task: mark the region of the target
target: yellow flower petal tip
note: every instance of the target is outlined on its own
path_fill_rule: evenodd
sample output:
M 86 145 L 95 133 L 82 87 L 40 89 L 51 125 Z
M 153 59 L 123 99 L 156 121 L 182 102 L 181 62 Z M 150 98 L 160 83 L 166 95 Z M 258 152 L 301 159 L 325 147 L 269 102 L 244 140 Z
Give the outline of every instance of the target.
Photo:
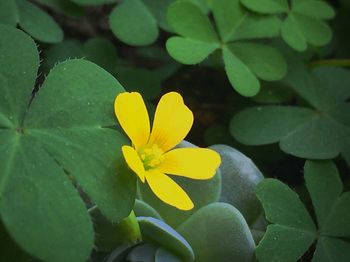
M 220 155 L 211 149 L 203 148 L 180 148 L 172 149 L 184 139 L 192 127 L 194 118 L 190 109 L 185 105 L 182 97 L 179 93 L 173 92 L 168 93 L 162 96 L 156 109 L 152 131 L 150 131 L 150 123 L 148 113 L 144 102 L 141 95 L 136 92 L 126 92 L 116 96 L 114 107 L 116 116 L 121 126 L 132 142 L 132 146 L 122 146 L 122 152 L 126 162 L 129 167 L 139 178 L 143 183 L 146 181 L 153 192 L 160 200 L 181 210 L 191 210 L 195 205 L 185 191 L 172 179 L 167 175 L 173 175 L 186 177 L 200 180 L 213 178 L 221 162 Z

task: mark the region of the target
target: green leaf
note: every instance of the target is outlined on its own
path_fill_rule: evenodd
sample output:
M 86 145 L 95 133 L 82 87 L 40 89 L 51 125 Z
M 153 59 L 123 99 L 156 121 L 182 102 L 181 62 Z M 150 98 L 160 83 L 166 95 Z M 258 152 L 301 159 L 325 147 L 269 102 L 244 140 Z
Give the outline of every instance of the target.
M 312 244 L 316 237 L 316 228 L 311 218 L 303 204 L 300 200 L 297 194 L 281 182 L 275 179 L 264 179 L 257 187 L 256 193 L 264 208 L 267 219 L 274 224 L 268 226 L 267 231 L 257 247 L 256 252 L 259 261 L 296 261 L 307 251 L 308 247 Z
M 138 217 L 142 216 L 145 217 L 152 217 L 157 219 L 162 220 L 162 219 L 158 212 L 152 207 L 145 202 L 144 202 L 140 200 L 136 199 L 134 209 L 135 215 Z
M 214 43 L 218 42 L 218 38 L 216 33 L 209 19 L 208 18 L 197 5 L 185 0 L 179 0 L 170 5 L 168 9 L 167 15 L 167 19 L 172 29 L 178 34 L 185 37 L 204 42 L 210 43 Z
M 346 192 L 341 195 L 342 188 L 342 184 L 335 165 L 331 162 L 312 161 L 308 160 L 305 164 L 304 170 L 306 185 L 311 197 L 319 227 L 316 232 L 313 222 L 296 194 L 284 184 L 274 179 L 266 179 L 258 185 L 257 194 L 263 205 L 266 213 L 267 219 L 274 224 L 268 226 L 267 232 L 257 247 L 256 253 L 259 261 L 296 261 L 306 252 L 311 244 L 316 240 L 318 241 L 312 261 L 347 261 L 350 244 L 342 240 L 350 237 L 350 228 L 349 224 L 350 216 L 350 192 Z
M 244 96 L 249 96 L 247 97 L 253 96 L 257 94 L 260 88 L 260 83 L 256 77 L 251 71 L 228 47 L 223 47 L 223 57 L 225 66 L 225 70 L 229 80 L 231 84 L 238 93 Z
M 117 67 L 117 62 L 118 57 L 115 46 L 108 40 L 104 38 L 98 37 L 94 38 L 92 38 L 87 41 L 84 45 L 84 54 L 86 59 L 97 64 L 112 74 L 116 72 L 115 71 Z
M 207 262 L 217 261 L 219 258 L 221 262 L 239 261 L 254 261 L 254 256 L 255 244 L 247 224 L 240 212 L 237 209 L 230 205 L 225 203 L 213 203 L 202 208 L 195 213 L 178 228 L 178 230 L 189 242 L 193 248 L 195 255 L 195 261 Z
M 258 94 L 251 99 L 258 103 L 269 104 L 280 104 L 285 103 L 289 101 L 291 101 L 294 96 L 294 93 L 285 83 L 281 82 L 262 82 L 262 87 Z
M 51 46 L 43 52 L 44 56 L 44 60 L 42 63 L 43 70 L 45 73 L 49 73 L 49 72 L 57 63 L 62 62 L 68 59 L 81 58 L 85 57 L 84 56 L 83 49 L 83 44 L 78 41 L 79 40 L 71 39 L 66 39 L 61 42 Z
M 349 96 L 348 84 L 350 77 L 349 70 L 337 68 L 322 67 L 314 70 L 310 75 L 305 69 L 295 69 L 296 72 L 289 73 L 284 81 L 316 109 L 310 109 L 299 107 L 273 106 L 266 106 L 247 109 L 239 113 L 232 119 L 231 126 L 231 134 L 239 141 L 245 144 L 254 145 L 260 145 L 280 142 L 280 148 L 287 153 L 300 157 L 312 159 L 328 159 L 336 157 L 341 152 L 347 160 L 349 159 L 348 148 L 350 144 L 349 133 L 350 135 L 350 107 L 346 100 Z
M 346 192 L 341 195 L 334 204 L 332 209 L 330 210 L 329 215 L 327 221 L 321 229 L 323 234 L 333 236 L 350 238 L 350 226 L 349 222 L 350 216 L 350 208 L 349 210 L 350 202 L 350 192 Z
M 260 13 L 264 13 L 271 14 L 288 12 L 289 8 L 289 5 L 287 0 L 240 0 L 242 4 L 246 6 L 247 8 Z
M 163 261 L 170 262 L 181 262 L 181 260 L 170 252 L 163 248 L 159 248 L 156 253 L 154 262 L 165 262 Z
M 167 21 L 166 15 L 169 5 L 175 1 L 176 0 L 142 0 L 154 17 L 161 28 L 167 31 L 170 31 L 171 29 Z
M 110 15 L 109 22 L 112 31 L 115 35 L 119 39 L 127 44 L 139 46 L 148 45 L 154 42 L 157 38 L 159 33 L 157 24 L 155 19 L 151 13 L 147 8 L 144 3 L 140 0 L 128 0 L 115 7 Z
M 254 74 L 260 78 L 264 80 L 270 81 L 274 81 L 279 80 L 283 78 L 287 71 L 287 66 L 283 56 L 278 50 L 272 47 L 266 45 L 251 43 L 247 43 L 241 42 L 239 43 L 233 43 L 229 45 L 230 50 L 246 65 L 247 65 Z
M 91 222 L 83 201 L 67 176 L 62 172 L 62 168 L 57 164 L 50 154 L 46 151 L 31 137 L 13 134 L 15 137 L 8 149 L 9 151 L 7 161 L 0 164 L 1 170 L 6 170 L 1 174 L 0 187 L 0 208 L 1 218 L 9 233 L 24 250 L 38 258 L 48 261 L 86 261 L 93 246 L 93 230 Z
M 321 19 L 330 19 L 334 17 L 335 13 L 332 7 L 326 3 L 322 1 L 316 0 L 309 0 L 307 1 L 293 1 L 293 11 L 299 13 L 303 15 Z
M 131 261 L 131 262 L 135 261 L 136 262 L 140 261 L 145 262 L 154 262 L 155 252 L 156 254 L 157 248 L 157 247 L 153 245 L 149 244 L 145 243 L 147 244 L 142 244 L 137 246 L 130 251 L 127 257 L 127 260 L 125 261 Z
M 248 14 L 244 19 L 236 29 L 236 30 L 232 36 L 229 40 L 235 41 L 236 40 L 258 39 L 263 38 L 270 38 L 279 36 L 280 33 L 281 21 L 278 17 L 270 15 L 266 15 Z
M 258 217 L 262 212 L 261 206 L 255 194 L 256 185 L 264 178 L 262 174 L 250 159 L 235 149 L 225 145 L 215 145 L 210 147 L 220 154 L 222 162 L 220 166 L 220 170 L 222 179 L 222 187 L 220 201 L 231 204 L 239 210 L 245 218 L 248 224 L 251 225 Z
M 226 42 L 231 38 L 235 31 L 240 25 L 247 15 L 247 13 L 240 4 L 238 0 L 214 0 L 212 9 L 213 13 L 222 41 Z
M 141 235 L 140 230 L 135 214 L 131 212 L 128 217 L 117 223 L 113 223 L 109 221 L 104 217 L 96 205 L 88 210 L 94 224 L 95 242 L 94 240 L 95 249 L 100 252 L 110 252 L 116 247 L 123 244 L 134 245 L 141 241 Z
M 305 108 L 298 108 L 283 106 L 266 106 L 262 107 L 255 107 L 244 110 L 235 115 L 231 122 L 230 129 L 231 133 L 236 139 L 242 143 L 250 145 L 263 145 L 277 142 L 293 132 L 293 127 L 297 127 L 302 125 L 314 117 L 314 114 L 312 110 Z
M 281 35 L 283 39 L 289 46 L 298 51 L 305 51 L 307 48 L 307 42 L 303 33 L 299 28 L 299 26 L 297 22 L 297 20 L 293 14 L 289 14 L 285 21 L 283 23 L 281 27 Z
M 43 11 L 39 8 L 27 1 L 17 0 L 16 3 L 18 8 L 19 20 L 19 24 L 22 29 L 27 32 L 36 39 L 43 42 L 51 43 L 55 43 L 59 42 L 63 40 L 63 31 L 59 26 L 47 13 Z
M 331 209 L 337 199 L 340 195 L 342 191 L 342 183 L 339 176 L 336 166 L 331 162 L 317 162 L 307 161 L 304 168 L 305 178 L 306 185 L 310 194 L 312 201 L 316 214 L 318 222 L 318 225 L 321 229 L 325 225 Z
M 330 42 L 332 34 L 330 27 L 321 20 L 324 19 L 329 19 L 334 16 L 334 12 L 330 5 L 322 1 L 308 0 L 302 1 L 292 0 L 290 9 L 286 0 L 241 0 L 242 2 L 247 8 L 260 13 L 267 14 L 265 13 L 271 14 L 286 13 L 287 17 L 284 21 L 281 28 L 281 35 L 285 42 L 294 49 L 298 51 L 303 51 L 307 49 L 307 44 L 318 46 L 322 46 Z
M 167 40 L 166 45 L 167 50 L 173 58 L 181 63 L 190 65 L 199 63 L 209 56 L 213 51 L 219 47 L 219 44 L 215 43 L 208 43 L 188 38 L 178 37 L 172 37 Z
M 185 239 L 177 232 L 172 228 L 162 221 L 154 218 L 148 217 L 139 217 L 138 219 L 140 226 L 143 238 L 146 242 L 155 244 L 156 245 L 161 246 L 165 248 L 170 250 L 181 257 L 187 261 L 194 261 L 194 255 L 193 251 L 191 247 Z
M 18 19 L 18 13 L 15 1 L 11 0 L 2 0 L 0 3 L 0 24 L 6 24 L 12 26 L 16 26 Z
M 350 254 L 350 243 L 347 242 L 340 239 L 324 237 L 320 237 L 317 244 L 315 253 L 314 254 L 312 261 L 315 262 L 330 262 L 334 261 L 341 262 L 346 262 L 349 260 Z
M 0 50 L 1 54 L 0 65 L 0 90 L 1 94 L 0 99 L 0 114 L 4 120 L 0 120 L 2 124 L 5 121 L 13 128 L 17 127 L 22 121 L 36 78 L 37 71 L 39 64 L 39 58 L 38 53 L 36 50 L 36 45 L 32 39 L 23 33 L 10 27 L 0 25 Z
M 331 41 L 332 36 L 332 32 L 329 26 L 324 22 L 320 20 L 315 18 L 302 15 L 295 13 L 294 16 L 297 21 L 299 29 L 301 32 L 306 41 L 312 45 L 317 46 L 321 46 L 325 45 Z
M 80 6 L 76 5 L 76 4 L 69 0 L 64 1 L 58 0 L 34 0 L 37 2 L 47 6 L 58 12 L 68 16 L 75 17 L 81 17 L 84 13 L 84 9 Z
M 298 229 L 303 230 L 310 233 L 316 233 L 316 229 L 313 221 L 303 204 L 296 193 L 291 190 L 288 186 L 279 181 L 275 179 L 265 179 L 257 186 L 256 193 L 258 198 L 261 202 L 264 208 L 266 217 L 270 222 L 278 224 L 286 227 Z
M 259 244 L 256 249 L 256 254 L 260 262 L 276 261 L 293 262 L 297 261 L 308 249 L 310 245 L 314 242 L 317 233 L 298 229 L 299 228 L 292 228 L 287 226 L 279 225 L 269 225 L 265 234 L 263 238 Z M 288 209 L 288 206 L 285 206 L 284 209 Z
M 33 99 L 31 95 L 38 65 L 38 55 L 35 44 L 31 38 L 19 30 L 0 25 L 0 51 L 2 55 L 1 63 L 12 66 L 0 66 L 1 79 L 0 90 L 7 102 L 1 104 L 1 115 L 6 117 L 13 126 L 0 128 L 0 139 L 7 142 L 0 145 L 0 169 L 4 171 L 0 175 L 0 208 L 1 218 L 9 233 L 24 250 L 42 260 L 51 261 L 86 261 L 93 246 L 93 234 L 92 225 L 84 203 L 80 197 L 78 191 L 85 191 L 110 220 L 117 221 L 128 215 L 134 203 L 136 178 L 121 168 L 122 160 L 120 147 L 128 142 L 121 133 L 108 127 L 115 125 L 113 110 L 113 101 L 116 95 L 124 90 L 113 77 L 94 64 L 83 60 L 73 60 L 60 64 L 52 70 Z
M 72 2 L 82 5 L 99 5 L 106 4 L 115 3 L 118 1 L 114 0 L 71 0 Z

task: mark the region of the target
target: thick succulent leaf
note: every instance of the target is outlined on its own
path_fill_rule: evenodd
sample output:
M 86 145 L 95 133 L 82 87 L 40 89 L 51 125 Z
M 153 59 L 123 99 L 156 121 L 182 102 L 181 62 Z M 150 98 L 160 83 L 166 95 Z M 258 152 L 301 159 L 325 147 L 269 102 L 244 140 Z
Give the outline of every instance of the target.
M 315 252 L 313 257 L 312 262 L 331 262 L 335 261 L 340 262 L 346 262 L 349 260 L 350 254 L 350 243 L 340 239 L 325 237 L 320 237 L 317 244 Z
M 321 162 L 307 161 L 304 168 L 304 174 L 306 185 L 308 190 L 314 207 L 318 222 L 318 227 L 322 229 L 324 227 L 333 205 L 342 192 L 342 183 L 339 176 L 336 166 L 331 162 Z
M 287 226 L 279 225 L 269 225 L 266 232 L 264 236 L 258 245 L 256 249 L 256 255 L 259 261 L 264 262 L 276 261 L 291 262 L 295 262 L 308 250 L 310 246 L 314 241 L 316 237 L 315 232 L 311 232 L 296 228 L 292 228 Z M 283 208 L 288 210 L 288 205 Z
M 133 209 L 137 217 L 151 217 L 155 218 L 159 220 L 162 220 L 162 218 L 156 210 L 148 204 L 138 199 L 136 199 L 135 204 Z
M 60 64 L 53 69 L 33 101 L 24 123 L 25 129 L 28 129 L 28 134 L 38 139 L 55 158 L 77 181 L 107 217 L 112 220 L 116 221 L 128 215 L 134 203 L 133 196 L 135 192 L 135 176 L 126 171 L 123 165 L 123 159 L 120 147 L 129 143 L 121 133 L 108 128 L 116 123 L 113 112 L 113 100 L 118 93 L 124 91 L 118 82 L 110 75 L 97 66 L 88 61 L 80 60 L 72 60 Z
M 146 242 L 155 244 L 155 245 L 164 247 L 164 248 L 168 249 L 178 255 L 186 261 L 194 261 L 194 254 L 192 249 L 188 242 L 177 232 L 163 221 L 154 218 L 148 217 L 139 217 L 138 219 L 140 226 L 143 238 Z
M 225 145 L 215 145 L 210 147 L 220 154 L 222 162 L 220 166 L 220 170 L 222 179 L 222 187 L 220 201 L 228 203 L 236 207 L 242 214 L 245 218 L 249 226 L 250 225 L 255 222 L 258 217 L 262 212 L 261 206 L 255 194 L 256 185 L 264 178 L 262 174 L 252 161 L 247 157 L 235 149 Z
M 157 38 L 159 33 L 157 23 L 151 12 L 149 10 L 141 0 L 128 0 L 115 7 L 110 15 L 109 22 L 112 31 L 116 37 L 127 44 L 139 46 L 148 45 L 154 42 Z
M 135 246 L 132 246 L 124 244 L 117 247 L 113 252 L 109 254 L 109 256 L 105 258 L 105 262 L 125 262 L 126 258 L 128 254 L 133 248 Z
M 248 15 L 245 9 L 240 4 L 239 0 L 214 0 L 213 3 L 212 9 L 216 24 L 221 37 L 222 41 L 226 42 L 230 39 L 242 22 L 246 17 Z
M 166 43 L 166 47 L 169 54 L 176 60 L 181 63 L 190 65 L 200 63 L 210 55 L 213 51 L 219 47 L 219 43 L 208 43 L 196 40 L 190 38 L 176 37 L 176 36 L 168 39 Z
M 258 184 L 256 192 L 258 198 L 261 202 L 264 208 L 267 220 L 273 223 L 293 229 L 302 230 L 310 233 L 316 235 L 316 228 L 314 223 L 308 212 L 296 193 L 293 191 L 286 185 L 279 181 L 275 179 L 266 179 Z
M 178 34 L 182 36 L 201 41 L 205 42 L 212 43 L 218 42 L 218 38 L 216 33 L 209 19 L 198 6 L 194 4 L 189 1 L 183 0 L 179 0 L 170 5 L 168 9 L 167 15 L 167 19 L 172 29 Z
M 251 71 L 248 66 L 243 63 L 228 47 L 223 47 L 223 57 L 225 66 L 225 70 L 229 80 L 234 89 L 241 95 L 250 97 L 255 95 L 259 92 L 260 86 L 259 80 L 257 78 Z
M 241 0 L 241 2 L 244 6 L 253 11 L 261 13 L 273 14 L 280 13 L 284 13 L 289 11 L 289 5 L 288 0 Z
M 329 215 L 326 222 L 324 224 L 323 228 L 321 228 L 321 232 L 328 236 L 343 237 L 350 238 L 350 222 L 349 224 L 350 218 L 350 192 L 346 192 L 341 195 L 334 204 L 332 209 L 329 211 Z
M 156 253 L 154 262 L 165 262 L 163 261 L 170 262 L 181 262 L 181 260 L 173 254 L 167 250 L 163 248 L 159 248 Z
M 233 43 L 229 46 L 231 51 L 245 64 L 246 64 L 255 75 L 264 80 L 270 81 L 274 81 L 279 80 L 283 78 L 287 71 L 287 66 L 283 56 L 278 50 L 272 47 L 266 45 L 260 44 L 240 42 L 241 43 Z
M 36 78 L 37 70 L 39 63 L 39 58 L 34 41 L 24 33 L 7 26 L 0 25 L 0 50 L 1 54 L 0 65 L 0 128 L 5 126 L 9 127 L 10 126 L 14 127 L 20 125 L 30 98 Z
M 86 261 L 93 246 L 93 230 L 91 221 L 84 204 L 77 191 L 73 186 L 69 178 L 51 155 L 43 149 L 35 140 L 25 136 L 17 134 L 9 148 L 7 153 L 9 157 L 6 162 L 1 162 L 0 167 L 2 171 L 0 190 L 0 211 L 2 220 L 10 234 L 25 251 L 45 261 Z
M 16 26 L 18 19 L 18 13 L 15 1 L 11 0 L 4 0 L 0 1 L 0 24 L 6 24 L 12 26 Z
M 335 13 L 332 7 L 327 3 L 323 1 L 316 0 L 300 1 L 296 1 L 292 0 L 292 4 L 293 12 L 299 13 L 303 15 L 312 17 L 320 19 L 330 19 L 334 17 Z
M 154 262 L 155 252 L 156 254 L 157 248 L 157 247 L 151 244 L 149 244 L 145 243 L 147 244 L 142 244 L 137 246 L 131 250 L 127 256 L 127 260 L 125 261 L 136 262 L 140 262 L 138 261 L 147 262 Z
M 63 31 L 55 21 L 45 12 L 36 6 L 27 1 L 21 0 L 15 0 L 18 8 L 19 22 L 20 27 L 36 39 L 43 42 L 51 43 L 55 43 L 59 42 L 63 40 Z
M 210 262 L 219 260 L 223 262 L 242 261 L 254 261 L 254 256 L 255 244 L 247 224 L 240 212 L 237 209 L 230 205 L 225 203 L 213 203 L 202 208 L 195 213 L 178 228 L 178 231 L 190 242 L 195 254 L 195 261 L 202 262 Z

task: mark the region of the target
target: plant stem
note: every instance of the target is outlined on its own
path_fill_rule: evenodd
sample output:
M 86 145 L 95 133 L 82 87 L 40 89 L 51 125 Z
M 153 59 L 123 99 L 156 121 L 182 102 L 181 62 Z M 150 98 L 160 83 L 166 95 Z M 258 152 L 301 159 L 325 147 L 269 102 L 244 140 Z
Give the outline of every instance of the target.
M 310 63 L 310 67 L 313 68 L 315 67 L 328 65 L 337 66 L 350 67 L 350 59 L 320 59 L 322 60 L 317 60 Z

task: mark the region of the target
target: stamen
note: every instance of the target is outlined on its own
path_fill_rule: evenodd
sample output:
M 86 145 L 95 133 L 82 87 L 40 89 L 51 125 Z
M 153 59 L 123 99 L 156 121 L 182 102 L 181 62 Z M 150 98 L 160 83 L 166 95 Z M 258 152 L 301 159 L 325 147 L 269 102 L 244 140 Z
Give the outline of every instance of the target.
M 157 167 L 162 162 L 164 158 L 163 155 L 163 151 L 155 144 L 151 145 L 146 145 L 145 147 L 141 148 L 138 150 L 138 154 L 140 158 L 143 163 L 145 170 L 148 170 Z

